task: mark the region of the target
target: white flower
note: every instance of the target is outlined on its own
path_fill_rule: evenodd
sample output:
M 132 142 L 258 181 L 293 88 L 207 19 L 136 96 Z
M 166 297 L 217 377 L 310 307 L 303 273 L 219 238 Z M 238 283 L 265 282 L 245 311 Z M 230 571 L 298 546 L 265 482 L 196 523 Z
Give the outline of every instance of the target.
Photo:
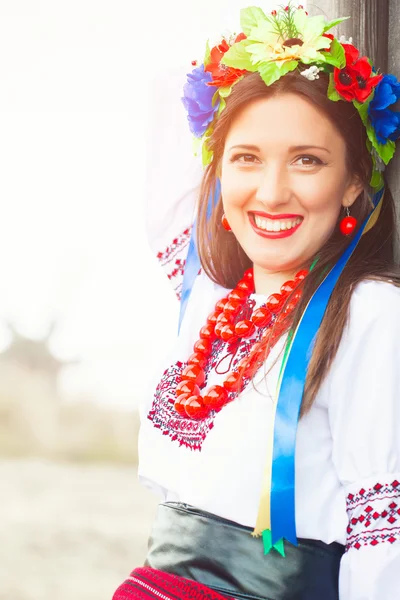
M 320 70 L 317 66 L 314 65 L 305 70 L 301 71 L 301 75 L 305 77 L 309 80 L 312 81 L 319 78 L 319 74 L 318 74 Z
M 351 37 L 347 40 L 344 35 L 341 35 L 339 39 L 339 42 L 342 44 L 353 44 L 353 38 Z
M 228 29 L 225 29 L 221 34 L 217 36 L 212 36 L 209 40 L 210 49 L 211 48 L 218 46 L 224 41 L 226 41 L 229 46 L 232 46 L 235 41 L 237 34 Z

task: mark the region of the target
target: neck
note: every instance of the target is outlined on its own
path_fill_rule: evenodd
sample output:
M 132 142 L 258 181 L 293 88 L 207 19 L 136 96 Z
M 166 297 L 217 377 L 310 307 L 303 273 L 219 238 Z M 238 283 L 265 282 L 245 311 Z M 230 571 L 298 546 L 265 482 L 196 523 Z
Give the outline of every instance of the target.
M 286 271 L 272 272 L 255 265 L 253 266 L 254 274 L 255 293 L 267 296 L 274 293 L 279 293 L 282 285 L 287 281 L 293 279 L 298 269 L 296 271 L 290 270 Z

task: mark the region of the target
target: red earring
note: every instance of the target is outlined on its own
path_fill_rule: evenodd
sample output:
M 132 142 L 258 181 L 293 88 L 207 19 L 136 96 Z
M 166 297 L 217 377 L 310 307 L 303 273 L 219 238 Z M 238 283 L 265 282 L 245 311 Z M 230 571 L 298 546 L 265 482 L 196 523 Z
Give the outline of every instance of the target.
M 343 235 L 347 236 L 352 234 L 356 228 L 357 226 L 357 219 L 354 217 L 350 216 L 350 212 L 348 207 L 346 208 L 347 214 L 347 216 L 343 218 L 340 222 L 340 230 Z
M 224 213 L 222 216 L 221 222 L 223 227 L 226 231 L 231 231 L 231 228 L 227 219 Z

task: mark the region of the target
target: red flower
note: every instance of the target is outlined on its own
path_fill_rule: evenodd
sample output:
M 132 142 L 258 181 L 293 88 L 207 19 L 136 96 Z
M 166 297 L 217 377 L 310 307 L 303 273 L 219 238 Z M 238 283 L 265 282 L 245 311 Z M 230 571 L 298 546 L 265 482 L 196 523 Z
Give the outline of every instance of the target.
M 346 66 L 342 69 L 334 68 L 334 79 L 337 92 L 346 100 L 351 101 L 355 99 L 360 102 L 364 102 L 368 97 L 373 89 L 382 79 L 384 75 L 375 75 L 371 76 L 372 68 L 366 57 L 359 58 L 359 52 L 352 44 L 343 44 L 346 60 Z
M 212 76 L 212 80 L 206 85 L 222 87 L 228 87 L 237 81 L 245 72 L 245 70 L 240 70 L 221 64 L 221 61 L 225 53 L 229 50 L 230 46 L 224 39 L 220 44 L 212 48 L 210 52 L 210 63 L 204 67 L 204 70 L 210 72 Z M 239 33 L 233 42 L 236 43 L 246 39 L 246 35 L 243 33 Z
M 323 37 L 329 38 L 328 39 L 332 40 L 334 39 L 334 35 L 325 33 L 324 32 Z M 324 52 L 330 51 L 330 46 L 327 47 L 322 49 L 322 51 L 326 51 Z
M 241 41 L 247 39 L 247 37 L 243 32 L 239 34 L 238 34 L 236 38 L 234 43 L 240 42 Z

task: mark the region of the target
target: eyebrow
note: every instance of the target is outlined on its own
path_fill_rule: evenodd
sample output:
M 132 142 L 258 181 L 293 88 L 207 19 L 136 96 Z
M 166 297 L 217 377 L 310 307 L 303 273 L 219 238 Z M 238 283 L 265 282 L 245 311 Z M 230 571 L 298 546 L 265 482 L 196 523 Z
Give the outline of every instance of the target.
M 309 149 L 319 149 L 329 153 L 332 153 L 327 148 L 315 145 L 301 145 L 297 146 L 291 146 L 289 149 L 290 152 L 297 151 L 301 151 Z M 260 148 L 258 146 L 254 145 L 238 144 L 240 145 L 235 145 L 229 148 L 229 150 L 234 150 L 232 149 L 239 148 L 244 149 L 252 151 L 261 152 Z

